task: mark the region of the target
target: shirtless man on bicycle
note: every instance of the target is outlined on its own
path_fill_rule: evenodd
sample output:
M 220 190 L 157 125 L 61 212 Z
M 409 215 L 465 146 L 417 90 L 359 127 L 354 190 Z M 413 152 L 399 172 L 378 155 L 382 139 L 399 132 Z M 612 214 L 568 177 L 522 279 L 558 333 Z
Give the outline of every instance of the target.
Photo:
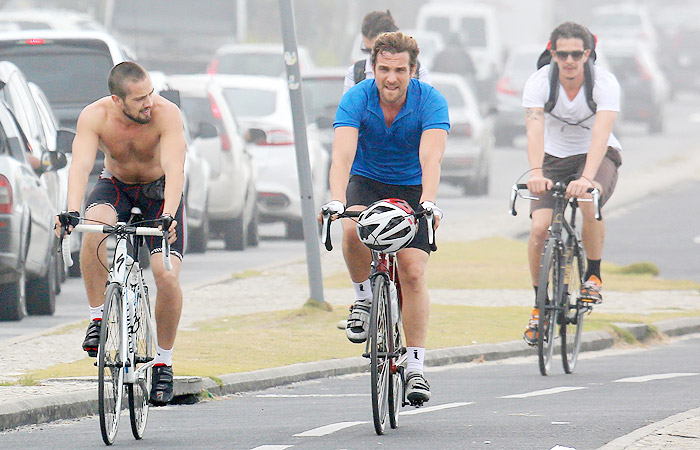
M 550 190 L 556 181 L 568 182 L 567 197 L 591 197 L 586 192 L 589 187 L 596 187 L 600 192 L 600 207 L 604 205 L 613 193 L 618 177 L 617 169 L 621 164 L 621 145 L 611 131 L 620 108 L 620 86 L 613 75 L 599 67 L 592 67 L 592 100 L 596 103 L 594 112 L 588 102 L 584 67 L 588 62 L 595 45 L 594 36 L 584 26 L 567 21 L 556 28 L 550 36 L 552 62 L 533 74 L 526 83 L 523 94 L 526 121 L 528 158 L 531 171 L 527 184 L 529 191 L 541 199 L 531 203 L 531 230 L 528 246 L 529 265 L 535 291 L 537 293 L 541 254 L 552 218 L 553 199 Z M 596 220 L 592 202 L 579 204 L 583 216 L 582 239 L 587 256 L 587 268 L 580 294 L 582 300 L 594 304 L 602 301 L 602 281 L 600 270 L 605 230 L 604 222 Z M 545 106 L 550 96 L 550 69 L 555 63 L 558 68 L 558 98 L 551 112 L 545 113 Z M 530 345 L 536 345 L 539 310 L 535 305 L 523 339 Z
M 160 256 L 161 247 L 155 237 L 146 240 L 151 252 L 151 266 L 158 291 L 155 312 L 158 342 L 154 362 L 151 402 L 156 405 L 164 405 L 173 398 L 172 351 L 182 307 L 182 295 L 179 279 L 184 240 L 183 193 L 186 146 L 181 116 L 178 107 L 155 93 L 150 78 L 142 67 L 132 61 L 118 64 L 111 70 L 108 80 L 111 96 L 102 98 L 85 107 L 78 118 L 76 135 L 73 145 L 68 187 L 68 210 L 77 220 L 87 186 L 89 175 L 94 165 L 98 149 L 104 153 L 104 169 L 86 204 L 85 218 L 87 223 L 114 224 L 118 221 L 128 221 L 132 207 L 139 207 L 145 220 L 164 219 L 165 225 L 170 221 L 169 234 L 172 252 L 177 258 L 172 258 L 172 271 L 167 271 Z M 90 356 L 96 356 L 98 348 L 105 287 L 107 279 L 106 250 L 104 245 L 99 246 L 104 236 L 88 233 L 83 236 L 80 263 L 90 307 L 90 320 L 83 346 Z M 57 217 L 57 233 L 60 233 L 60 223 Z
M 334 213 L 343 213 L 345 209 L 362 210 L 374 202 L 386 198 L 399 198 L 408 202 L 415 210 L 431 209 L 435 212 L 435 229 L 443 212 L 434 205 L 440 178 L 440 166 L 449 128 L 447 101 L 439 92 L 427 84 L 413 78 L 419 49 L 414 39 L 399 32 L 382 33 L 375 41 L 371 56 L 374 78 L 363 81 L 353 87 L 343 96 L 336 115 L 330 182 L 332 201 L 324 206 Z M 406 391 L 408 400 L 429 401 L 430 387 L 422 374 L 429 313 L 429 300 L 425 272 L 430 251 L 427 224 L 423 218 L 414 241 L 397 253 L 403 297 L 402 315 L 408 353 Z M 358 238 L 354 222 L 343 219 L 343 254 L 357 295 L 346 325 L 346 333 L 349 340 L 356 343 L 364 342 L 367 338 L 371 296 L 370 274 L 371 252 Z

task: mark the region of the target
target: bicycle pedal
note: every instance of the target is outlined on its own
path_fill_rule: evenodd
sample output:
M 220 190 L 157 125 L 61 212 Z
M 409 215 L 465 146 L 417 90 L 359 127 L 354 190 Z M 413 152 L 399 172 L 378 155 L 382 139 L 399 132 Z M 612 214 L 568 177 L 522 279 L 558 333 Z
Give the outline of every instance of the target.
M 153 360 L 153 357 L 151 357 L 137 356 L 139 355 L 135 356 L 135 360 L 136 364 L 144 364 L 149 362 Z
M 415 407 L 415 408 L 419 408 L 423 406 L 424 402 L 422 401 L 409 401 L 409 405 Z

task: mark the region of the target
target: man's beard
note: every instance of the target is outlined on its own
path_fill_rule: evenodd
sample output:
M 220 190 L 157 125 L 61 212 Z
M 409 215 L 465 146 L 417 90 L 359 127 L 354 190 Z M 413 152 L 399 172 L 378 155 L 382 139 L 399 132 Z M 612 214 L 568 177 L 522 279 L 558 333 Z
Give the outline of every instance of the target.
M 148 116 L 148 118 L 144 119 L 130 115 L 129 113 L 123 110 L 123 114 L 128 118 L 133 121 L 139 124 L 146 124 L 150 122 L 152 116 Z

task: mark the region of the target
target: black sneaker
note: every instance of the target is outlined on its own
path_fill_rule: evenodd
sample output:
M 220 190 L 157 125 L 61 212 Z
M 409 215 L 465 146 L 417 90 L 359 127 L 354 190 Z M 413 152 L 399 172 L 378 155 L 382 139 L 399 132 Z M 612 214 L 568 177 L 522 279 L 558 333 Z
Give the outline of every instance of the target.
M 93 319 L 89 324 L 86 331 L 86 336 L 84 341 L 81 347 L 87 352 L 90 357 L 95 357 L 97 356 L 100 337 L 101 325 L 101 319 Z
M 158 364 L 153 367 L 152 380 L 152 387 L 150 395 L 150 403 L 155 406 L 164 406 L 172 400 L 173 396 L 173 381 L 174 379 L 172 367 Z

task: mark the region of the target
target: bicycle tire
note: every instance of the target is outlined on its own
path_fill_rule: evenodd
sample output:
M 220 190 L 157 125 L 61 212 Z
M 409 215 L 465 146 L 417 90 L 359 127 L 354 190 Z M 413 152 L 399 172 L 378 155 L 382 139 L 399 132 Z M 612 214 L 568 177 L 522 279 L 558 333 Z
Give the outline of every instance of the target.
M 98 354 L 98 406 L 101 432 L 103 440 L 106 445 L 112 445 L 117 432 L 123 397 L 124 368 L 122 350 L 123 346 L 122 299 L 121 285 L 111 282 L 106 291 Z
M 555 343 L 555 333 L 558 316 L 558 310 L 555 306 L 559 297 L 558 293 L 560 260 L 558 247 L 555 239 L 551 238 L 546 241 L 541 260 L 538 286 L 537 303 L 539 311 L 537 342 L 539 368 L 541 375 L 546 376 L 551 366 Z
M 140 369 L 146 365 L 144 369 L 135 371 L 137 377 L 134 383 L 127 385 L 131 427 L 132 433 L 135 439 L 140 440 L 144 436 L 149 409 L 149 397 L 152 384 L 152 365 L 148 363 L 153 360 L 155 348 L 154 334 L 151 328 L 151 310 L 147 290 L 143 290 L 140 294 L 135 306 L 132 327 L 136 350 L 133 368 Z
M 584 265 L 585 255 L 582 247 L 574 245 L 572 251 L 572 258 L 570 263 L 569 276 L 567 282 L 567 288 L 565 310 L 565 319 L 560 329 L 561 339 L 561 353 L 563 366 L 565 373 L 572 374 L 576 366 L 580 350 L 583 326 L 586 309 L 581 306 L 583 306 L 579 298 L 581 286 L 584 281 L 583 277 L 585 273 Z
M 370 328 L 368 337 L 369 341 L 371 378 L 371 392 L 374 428 L 378 435 L 384 434 L 386 423 L 389 412 L 390 359 L 388 353 L 390 345 L 389 338 L 390 334 L 387 322 L 387 311 L 389 307 L 389 290 L 386 278 L 380 274 L 373 280 L 373 299 L 370 317 Z
M 400 367 L 396 367 L 396 361 L 403 348 L 403 343 L 400 314 L 400 309 L 397 309 L 398 317 L 394 317 L 391 305 L 391 299 L 389 300 L 387 311 L 387 323 L 391 323 L 391 342 L 390 351 L 392 355 L 397 355 L 389 358 L 390 375 L 388 396 L 389 420 L 390 426 L 393 430 L 398 427 L 399 413 L 400 408 L 403 402 L 403 375 Z

